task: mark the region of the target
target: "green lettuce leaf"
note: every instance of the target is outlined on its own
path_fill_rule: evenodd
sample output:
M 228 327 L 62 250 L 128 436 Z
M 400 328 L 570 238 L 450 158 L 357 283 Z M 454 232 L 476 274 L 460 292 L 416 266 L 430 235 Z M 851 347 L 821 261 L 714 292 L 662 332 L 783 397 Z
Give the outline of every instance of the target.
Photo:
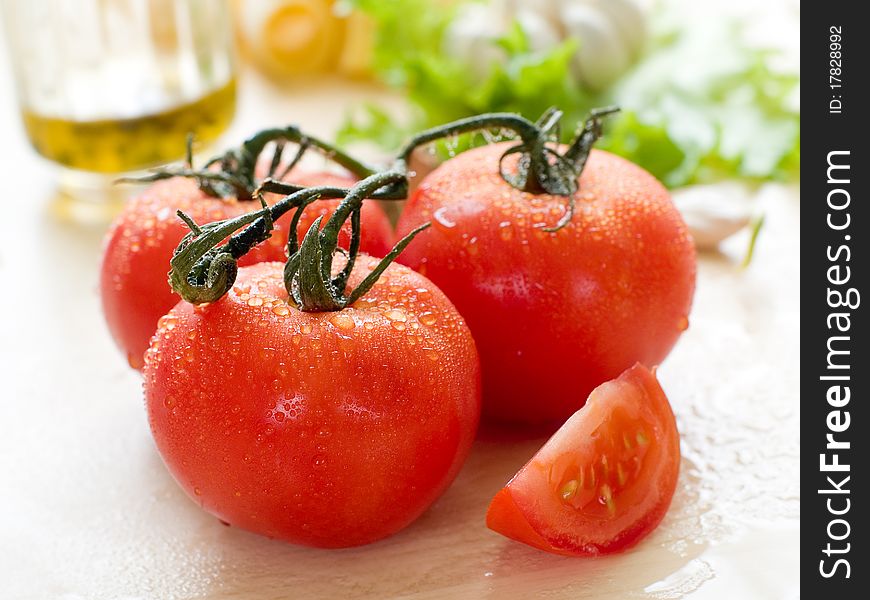
M 584 88 L 571 73 L 570 60 L 582 40 L 569 40 L 546 52 L 533 52 L 520 26 L 514 26 L 498 43 L 507 55 L 503 63 L 493 63 L 486 77 L 476 78 L 465 63 L 442 52 L 444 33 L 456 11 L 429 0 L 355 0 L 352 4 L 371 15 L 380 27 L 373 65 L 380 78 L 389 85 L 405 90 L 413 108 L 411 121 L 403 123 L 373 105 L 348 118 L 338 135 L 340 142 L 373 141 L 392 151 L 414 130 L 482 112 L 514 111 L 534 120 L 551 105 L 565 110 L 563 136 L 568 139 L 592 107 L 616 103 L 624 110 L 610 120 L 598 145 L 639 164 L 671 187 L 734 177 L 759 181 L 799 179 L 800 164 L 800 113 L 793 101 L 798 92 L 799 75 L 774 71 L 771 52 L 748 46 L 736 24 L 711 20 L 681 24 L 670 15 L 653 21 L 654 38 L 639 63 L 608 90 L 596 94 Z M 482 138 L 467 137 L 452 145 L 451 150 L 480 142 Z

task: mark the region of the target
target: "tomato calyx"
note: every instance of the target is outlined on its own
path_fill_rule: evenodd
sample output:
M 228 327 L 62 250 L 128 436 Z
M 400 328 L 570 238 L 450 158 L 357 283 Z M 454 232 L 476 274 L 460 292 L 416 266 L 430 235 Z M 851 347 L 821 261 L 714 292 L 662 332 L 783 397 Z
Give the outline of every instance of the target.
M 534 123 L 515 113 L 489 113 L 459 120 L 421 132 L 414 137 L 400 153 L 396 163 L 398 169 L 405 169 L 412 153 L 417 147 L 437 140 L 470 132 L 495 128 L 513 131 L 521 140 L 506 150 L 499 160 L 499 174 L 506 183 L 523 192 L 567 196 L 568 207 L 561 219 L 555 225 L 544 230 L 550 232 L 559 230 L 570 222 L 574 211 L 574 195 L 578 189 L 578 181 L 587 161 L 593 145 L 602 136 L 602 119 L 618 111 L 616 106 L 593 109 L 584 124 L 566 150 L 560 153 L 558 146 L 561 135 L 561 119 L 564 112 L 552 106 Z M 514 173 L 505 168 L 505 159 L 514 154 L 520 154 Z
M 291 194 L 304 188 L 279 182 L 298 164 L 309 149 L 313 149 L 361 179 L 374 174 L 376 170 L 329 143 L 303 132 L 298 127 L 292 126 L 264 129 L 251 136 L 240 145 L 211 158 L 198 168 L 194 168 L 192 157 L 193 136 L 188 137 L 185 166 L 160 168 L 143 177 L 123 178 L 118 181 L 143 183 L 178 177 L 194 179 L 201 191 L 210 196 L 221 198 L 235 198 L 241 201 L 255 201 L 262 182 L 258 181 L 256 170 L 262 156 L 271 148 L 272 154 L 265 180 L 271 182 L 273 189 L 265 190 L 285 194 Z M 378 194 L 385 199 L 403 198 L 408 189 L 399 186 L 387 192 Z M 296 144 L 296 153 L 287 164 L 283 159 L 288 144 Z
M 227 293 L 234 283 L 237 273 L 237 260 L 255 246 L 270 237 L 275 220 L 294 208 L 300 209 L 318 198 L 342 198 L 346 190 L 327 186 L 318 186 L 301 190 L 270 206 L 260 197 L 261 209 L 230 219 L 220 220 L 199 226 L 192 218 L 179 210 L 177 214 L 191 230 L 178 245 L 170 262 L 169 283 L 173 290 L 188 302 L 195 304 L 214 302 Z M 227 244 L 221 243 L 229 237 Z
M 414 137 L 398 156 L 393 169 L 379 173 L 339 149 L 292 126 L 261 130 L 237 147 L 207 161 L 199 170 L 192 167 L 192 137 L 188 138 L 186 167 L 166 168 L 134 181 L 144 182 L 175 177 L 194 178 L 203 192 L 218 197 L 259 200 L 261 209 L 239 217 L 200 226 L 179 210 L 178 215 L 191 230 L 178 246 L 170 263 L 169 284 L 186 301 L 197 304 L 218 301 L 232 286 L 237 274 L 237 260 L 255 246 L 269 238 L 276 219 L 296 208 L 290 230 L 284 282 L 289 295 L 302 311 L 338 311 L 363 295 L 404 248 L 428 223 L 408 233 L 358 287 L 346 295 L 344 289 L 358 252 L 360 240 L 360 209 L 364 198 L 404 199 L 408 191 L 408 163 L 414 148 L 444 137 L 496 127 L 516 132 L 521 141 L 504 152 L 499 162 L 499 174 L 508 184 L 523 191 L 567 196 L 567 209 L 555 226 L 542 229 L 551 232 L 562 228 L 572 220 L 579 176 L 585 165 L 594 142 L 602 135 L 602 118 L 619 110 L 614 107 L 594 109 L 573 142 L 561 154 L 559 145 L 562 111 L 551 107 L 535 123 L 513 113 L 491 113 L 460 120 L 425 131 Z M 294 167 L 311 147 L 363 179 L 351 188 L 324 186 L 307 188 L 278 181 Z M 300 246 L 296 236 L 302 209 L 319 198 L 345 198 L 320 232 L 321 218 L 314 223 Z M 334 278 L 331 272 L 339 231 L 349 217 L 351 221 L 351 243 L 346 267 Z M 274 149 L 266 178 L 258 184 L 254 173 L 260 157 L 271 145 Z M 289 142 L 299 146 L 290 163 L 282 168 L 284 150 Z M 283 199 L 270 207 L 263 198 L 265 193 L 287 193 Z M 520 154 L 514 173 L 504 167 L 506 157 Z
M 320 228 L 323 217 L 318 217 L 309 229 L 298 249 L 296 242 L 296 222 L 292 222 L 288 245 L 289 258 L 284 268 L 284 282 L 289 295 L 296 303 L 300 310 L 310 312 L 335 311 L 353 303 L 369 290 L 388 266 L 392 263 L 417 234 L 431 225 L 427 222 L 416 228 L 398 242 L 393 248 L 355 288 L 346 294 L 345 288 L 359 251 L 360 237 L 360 210 L 364 199 L 368 197 L 376 190 L 398 183 L 407 182 L 406 174 L 395 171 L 389 171 L 368 177 L 354 186 L 324 226 Z M 338 248 L 338 235 L 347 218 L 351 219 L 351 244 L 346 254 L 346 264 L 336 276 L 332 275 L 333 260 Z
M 177 214 L 192 229 L 181 241 L 170 262 L 169 284 L 184 300 L 196 304 L 217 301 L 230 290 L 237 275 L 239 258 L 270 236 L 275 221 L 289 211 L 296 208 L 288 235 L 288 259 L 284 272 L 285 286 L 290 297 L 300 310 L 311 312 L 334 311 L 353 303 L 369 290 L 383 272 L 397 257 L 417 234 L 431 224 L 425 223 L 400 240 L 359 285 L 346 295 L 345 288 L 359 252 L 361 233 L 361 210 L 363 201 L 379 189 L 397 184 L 408 184 L 406 175 L 395 170 L 372 175 L 362 180 L 349 189 L 327 186 L 304 188 L 290 194 L 272 206 L 268 205 L 260 194 L 261 209 L 235 218 L 199 225 L 183 212 Z M 297 243 L 300 217 L 305 207 L 321 198 L 343 198 L 342 202 L 321 230 L 322 216 L 315 220 L 306 234 L 301 245 Z M 337 275 L 332 276 L 332 263 L 338 248 L 339 233 L 347 218 L 351 218 L 351 240 L 346 265 Z

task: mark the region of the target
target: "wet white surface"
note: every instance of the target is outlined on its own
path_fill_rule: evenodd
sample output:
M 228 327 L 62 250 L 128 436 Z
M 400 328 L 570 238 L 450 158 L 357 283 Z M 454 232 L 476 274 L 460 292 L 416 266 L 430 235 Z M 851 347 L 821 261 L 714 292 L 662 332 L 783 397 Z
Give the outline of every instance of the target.
M 661 527 L 629 554 L 590 561 L 550 556 L 487 531 L 482 520 L 490 497 L 540 445 L 543 439 L 479 442 L 456 483 L 417 523 L 389 540 L 357 550 L 323 551 L 295 547 L 223 526 L 185 497 L 166 472 L 148 434 L 139 380 L 113 348 L 99 314 L 96 265 L 104 225 L 75 225 L 53 200 L 50 172 L 27 153 L 7 94 L 2 95 L 0 122 L 11 137 L 2 153 L 0 178 L 6 185 L 4 218 L 0 221 L 0 377 L 0 598 L 145 599 L 332 597 L 485 598 L 595 598 L 790 599 L 798 597 L 799 467 L 799 203 L 796 190 L 771 185 L 762 190 L 755 205 L 768 214 L 753 264 L 744 271 L 739 266 L 746 240 L 744 232 L 727 241 L 723 253 L 703 255 L 690 328 L 659 372 L 678 417 L 685 460 L 673 506 Z M 328 133 L 338 119 L 336 85 L 323 91 L 272 107 L 257 116 L 267 122 L 296 114 L 317 133 Z M 252 129 L 252 117 L 245 117 L 236 129 Z M 350 101 L 366 92 L 360 89 L 341 101 Z
M 483 517 L 489 498 L 541 443 L 541 438 L 514 442 L 480 441 L 456 484 L 417 524 L 391 539 L 367 548 L 330 552 L 293 547 L 222 526 L 184 496 L 165 471 L 147 431 L 138 377 L 116 353 L 103 328 L 96 294 L 96 269 L 101 231 L 70 225 L 36 202 L 15 205 L 16 223 L 4 222 L 0 272 L 6 288 L 1 296 L 4 398 L 0 407 L 0 558 L 0 579 L 9 598 L 213 598 L 305 596 L 439 597 L 448 592 L 467 597 L 502 597 L 506 593 L 547 592 L 550 597 L 750 598 L 795 597 L 797 593 L 799 500 L 798 493 L 798 202 L 791 191 L 769 187 L 759 200 L 769 213 L 753 264 L 744 272 L 737 265 L 744 240 L 739 235 L 724 254 L 703 256 L 691 327 L 659 373 L 678 416 L 685 456 L 679 490 L 664 524 L 635 550 L 620 557 L 578 561 L 548 555 L 498 537 L 484 528 Z

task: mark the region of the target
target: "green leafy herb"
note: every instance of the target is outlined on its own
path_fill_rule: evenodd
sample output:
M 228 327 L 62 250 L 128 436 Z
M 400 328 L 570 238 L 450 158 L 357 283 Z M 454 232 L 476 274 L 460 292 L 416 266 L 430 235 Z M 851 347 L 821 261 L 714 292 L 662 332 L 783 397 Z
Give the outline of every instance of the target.
M 428 0 L 354 0 L 353 5 L 369 13 L 380 27 L 373 65 L 383 82 L 405 90 L 414 109 L 411 122 L 398 124 L 393 116 L 372 105 L 348 119 L 339 133 L 340 142 L 373 141 L 394 150 L 410 131 L 482 112 L 514 111 L 534 120 L 551 105 L 565 110 L 564 124 L 581 123 L 591 107 L 618 103 L 624 111 L 611 120 L 599 146 L 636 162 L 672 187 L 733 177 L 757 180 L 797 180 L 800 166 L 800 110 L 790 104 L 800 86 L 798 74 L 783 74 L 771 69 L 771 53 L 745 44 L 736 26 L 713 21 L 684 23 L 677 29 L 664 17 L 653 23 L 654 38 L 642 60 L 610 89 L 598 94 L 583 88 L 571 73 L 571 58 L 582 40 L 569 40 L 546 52 L 533 52 L 520 26 L 515 26 L 498 42 L 506 58 L 493 64 L 485 78 L 476 77 L 466 63 L 443 52 L 444 34 L 456 10 Z M 475 141 L 461 140 L 460 148 Z

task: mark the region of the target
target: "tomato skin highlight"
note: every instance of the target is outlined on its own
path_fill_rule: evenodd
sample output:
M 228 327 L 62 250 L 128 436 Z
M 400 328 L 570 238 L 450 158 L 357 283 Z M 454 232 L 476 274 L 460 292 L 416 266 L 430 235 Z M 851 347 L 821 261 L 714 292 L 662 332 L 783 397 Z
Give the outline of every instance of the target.
M 487 512 L 486 523 L 489 528 L 510 538 L 552 553 L 573 556 L 590 556 L 620 552 L 632 547 L 657 527 L 666 514 L 677 485 L 680 460 L 679 436 L 671 407 L 654 374 L 637 363 L 617 379 L 603 384 L 593 391 L 586 406 L 573 415 L 493 499 Z
M 176 210 L 183 210 L 200 224 L 233 217 L 261 208 L 259 202 L 213 198 L 200 191 L 192 179 L 174 178 L 153 183 L 140 195 L 129 202 L 115 220 L 106 236 L 100 272 L 100 289 L 104 316 L 111 334 L 120 349 L 134 368 L 141 369 L 148 342 L 156 329 L 158 319 L 169 311 L 180 299 L 171 289 L 167 280 L 170 260 L 177 245 L 189 230 L 176 215 Z M 384 256 L 393 245 L 393 231 L 386 214 L 376 203 L 366 202 L 361 213 L 363 232 L 360 250 L 376 256 Z M 277 222 L 272 236 L 239 260 L 240 267 L 266 261 L 286 261 L 287 228 L 291 218 L 287 216 Z M 351 186 L 355 181 L 352 177 L 322 172 L 294 173 L 287 179 L 302 185 L 324 185 Z M 318 216 L 332 214 L 340 200 L 320 200 L 306 208 L 300 221 L 299 240 Z M 341 233 L 339 244 L 347 249 L 349 238 L 349 222 Z M 271 204 L 280 199 L 278 195 L 267 195 Z
M 197 307 L 181 302 L 163 319 L 146 355 L 145 394 L 151 428 L 160 454 L 173 476 L 192 499 L 221 520 L 244 529 L 297 544 L 333 548 L 366 544 L 397 532 L 418 517 L 451 483 L 467 456 L 475 436 L 480 412 L 480 369 L 474 342 L 461 316 L 443 294 L 427 279 L 401 265 L 392 264 L 373 288 L 351 307 L 336 312 L 304 313 L 287 303 L 282 279 L 283 263 L 263 263 L 241 269 L 234 288 L 218 302 Z M 354 287 L 378 261 L 361 254 L 348 284 Z
M 432 220 L 433 226 L 419 235 L 398 260 L 427 276 L 449 296 L 468 322 L 478 345 L 483 369 L 484 417 L 490 420 L 532 424 L 563 421 L 581 407 L 589 393 L 599 384 L 613 378 L 636 362 L 660 364 L 687 326 L 695 282 L 695 250 L 687 229 L 666 190 L 654 177 L 639 167 L 610 153 L 594 150 L 579 181 L 574 218 L 565 228 L 549 234 L 541 228 L 555 225 L 566 210 L 565 197 L 522 193 L 500 179 L 498 161 L 507 144 L 495 144 L 466 151 L 430 172 L 407 204 L 398 222 L 397 235 L 404 235 L 423 221 Z M 506 169 L 515 165 L 514 156 L 505 160 Z

